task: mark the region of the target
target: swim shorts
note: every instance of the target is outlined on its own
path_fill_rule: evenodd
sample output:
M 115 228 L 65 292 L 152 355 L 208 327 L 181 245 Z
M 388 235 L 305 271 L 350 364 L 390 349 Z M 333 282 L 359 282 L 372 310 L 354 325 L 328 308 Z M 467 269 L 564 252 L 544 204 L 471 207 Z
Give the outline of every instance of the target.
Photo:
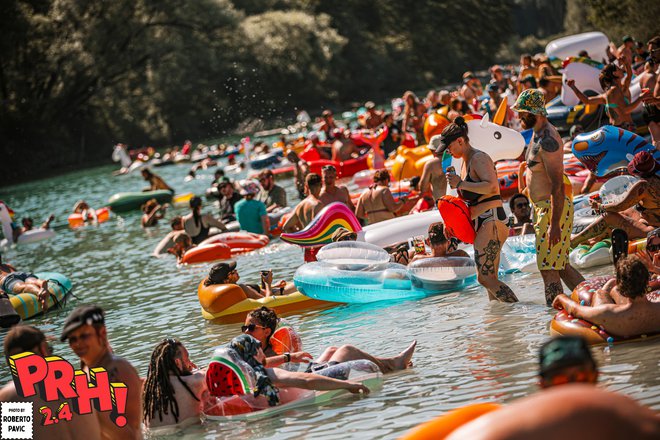
M 536 239 L 537 265 L 540 270 L 560 270 L 564 269 L 568 262 L 569 258 L 571 233 L 572 229 L 574 208 L 573 203 L 570 197 L 565 196 L 564 200 L 564 204 L 559 224 L 561 233 L 560 241 L 556 245 L 551 246 L 548 239 L 548 231 L 550 224 L 552 212 L 550 199 L 539 201 L 533 203 L 534 211 L 534 228 Z
M 5 293 L 9 294 L 13 294 L 13 288 L 16 284 L 20 282 L 25 282 L 29 278 L 33 278 L 37 279 L 36 275 L 23 272 L 13 272 L 7 275 L 6 275 L 0 287 Z

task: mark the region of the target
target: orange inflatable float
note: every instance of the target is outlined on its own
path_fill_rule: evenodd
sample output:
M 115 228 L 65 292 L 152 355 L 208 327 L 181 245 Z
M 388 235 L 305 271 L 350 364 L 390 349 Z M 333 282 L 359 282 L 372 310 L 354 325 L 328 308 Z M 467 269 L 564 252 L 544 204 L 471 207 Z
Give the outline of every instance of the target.
M 198 286 L 198 297 L 202 310 L 202 316 L 206 319 L 215 322 L 238 322 L 243 321 L 249 312 L 262 306 L 268 307 L 275 310 L 278 314 L 313 307 L 337 305 L 334 303 L 313 299 L 303 295 L 295 289 L 294 283 L 288 283 L 284 290 L 284 294 L 258 299 L 249 299 L 237 284 L 226 284 L 205 286 L 203 279 Z M 272 343 L 290 347 L 295 342 L 283 335 Z
M 269 236 L 246 232 L 227 232 L 225 233 L 217 234 L 210 237 L 200 243 L 202 245 L 221 243 L 228 246 L 233 254 L 248 252 L 265 247 L 269 242 Z
M 466 203 L 461 198 L 450 195 L 445 195 L 440 198 L 437 203 L 439 211 L 444 221 L 446 230 L 449 235 L 457 238 L 466 243 L 474 244 L 475 235 L 474 226 L 471 217 L 470 210 Z
M 212 244 L 201 244 L 186 251 L 181 261 L 181 264 L 196 264 L 231 258 L 232 254 L 232 250 L 228 245 L 221 243 L 214 243 Z
M 561 310 L 556 315 L 551 322 L 550 329 L 550 333 L 554 335 L 570 335 L 581 336 L 590 344 L 594 345 L 607 343 L 611 344 L 634 341 L 646 340 L 660 337 L 660 332 L 654 334 L 644 335 L 636 335 L 624 337 L 615 336 L 610 334 L 603 328 L 581 319 L 576 318 L 568 314 L 565 310 Z M 592 298 L 598 289 L 602 288 L 611 277 L 597 277 L 580 283 L 571 294 L 571 299 L 581 305 L 590 306 L 592 302 Z M 647 293 L 647 299 L 652 302 L 660 302 L 660 290 Z M 656 289 L 660 288 L 656 282 L 651 282 L 651 288 Z
M 69 227 L 74 228 L 84 226 L 86 221 L 92 220 L 92 217 L 88 214 L 87 219 L 83 219 L 82 214 L 77 213 L 69 215 L 68 219 Z M 100 208 L 95 211 L 98 223 L 102 223 L 110 219 L 110 210 L 106 207 L 104 208 Z
M 444 439 L 455 430 L 487 413 L 500 409 L 501 405 L 494 403 L 480 403 L 470 405 L 457 409 L 451 411 L 435 419 L 420 425 L 404 436 L 399 440 L 440 440 Z
M 449 119 L 443 114 L 435 112 L 429 115 L 424 124 L 424 136 L 428 144 L 432 136 L 441 134 L 443 129 L 450 123 Z

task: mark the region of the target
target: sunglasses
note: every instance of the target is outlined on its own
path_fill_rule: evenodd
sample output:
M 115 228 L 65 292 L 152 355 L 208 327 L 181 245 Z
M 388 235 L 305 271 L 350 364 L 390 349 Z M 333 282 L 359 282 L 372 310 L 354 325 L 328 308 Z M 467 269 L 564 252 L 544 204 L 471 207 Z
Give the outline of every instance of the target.
M 517 203 L 513 206 L 516 208 L 528 208 L 531 206 L 527 203 Z
M 251 324 L 241 326 L 241 332 L 243 333 L 247 332 L 250 333 L 254 331 L 257 327 L 261 328 L 266 329 L 267 327 L 262 326 L 251 323 Z
M 660 249 L 660 243 L 655 243 L 651 244 L 647 244 L 646 249 L 649 253 L 653 253 L 659 251 Z

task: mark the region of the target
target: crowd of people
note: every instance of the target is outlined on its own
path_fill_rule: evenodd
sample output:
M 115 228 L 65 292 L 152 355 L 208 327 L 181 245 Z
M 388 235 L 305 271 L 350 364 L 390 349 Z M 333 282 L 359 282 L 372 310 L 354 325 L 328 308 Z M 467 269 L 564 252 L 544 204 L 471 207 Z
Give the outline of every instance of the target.
M 545 303 L 620 336 L 660 333 L 660 303 L 650 300 L 647 294 L 660 272 L 660 164 L 647 150 L 632 156 L 626 172 L 639 179 L 616 204 L 593 201 L 592 208 L 601 215 L 580 233 L 573 235 L 574 205 L 564 183 L 564 156 L 566 141 L 547 118 L 546 104 L 561 93 L 561 77 L 547 56 L 524 54 L 517 69 L 493 65 L 486 85 L 472 72 L 466 72 L 458 90 L 432 90 L 421 100 L 410 90 L 394 101 L 390 112 L 380 111 L 372 101 L 366 102 L 358 124 L 368 131 L 388 130 L 379 150 L 393 158 L 399 145 L 424 145 L 424 121 L 435 112 L 445 115 L 450 122 L 427 143 L 433 157 L 425 163 L 421 175 L 411 184 L 430 207 L 451 188 L 468 205 L 475 235 L 473 247 L 478 280 L 491 300 L 510 303 L 519 301 L 513 289 L 499 278 L 501 251 L 508 236 L 534 234 L 538 266 L 543 282 Z M 194 365 L 182 340 L 164 339 L 152 351 L 146 377 L 141 379 L 133 366 L 113 351 L 107 334 L 105 311 L 98 306 L 80 306 L 67 316 L 61 336 L 79 358 L 85 372 L 102 367 L 109 371 L 111 382 L 124 382 L 128 388 L 125 429 L 117 427 L 106 413 L 75 417 L 75 423 L 46 428 L 37 426 L 35 432 L 50 436 L 96 438 L 142 438 L 142 425 L 153 428 L 197 420 L 211 402 L 203 370 Z M 254 395 L 263 395 L 271 402 L 280 402 L 281 390 L 291 387 L 318 390 L 345 389 L 353 393 L 369 393 L 369 389 L 360 383 L 317 374 L 339 363 L 363 359 L 373 362 L 384 374 L 409 368 L 416 345 L 415 341 L 395 357 L 376 356 L 350 344 L 328 348 L 316 358 L 306 351 L 277 354 L 269 342 L 280 320 L 275 311 L 263 306 L 247 314 L 241 333 L 228 344 L 254 370 L 259 382 Z M 272 169 L 261 170 L 255 178 L 234 181 L 218 168 L 208 197 L 217 200 L 217 214 L 204 213 L 202 197 L 193 196 L 189 202 L 190 213 L 169 219 L 171 230 L 156 247 L 155 254 L 173 253 L 180 261 L 185 252 L 206 240 L 213 232 L 228 232 L 227 223 L 237 221 L 243 231 L 270 236 L 273 226 L 270 215 L 290 206 L 286 190 L 277 184 Z M 644 48 L 627 36 L 620 47 L 608 47 L 609 61 L 599 74 L 604 93 L 588 97 L 569 79 L 566 84 L 584 104 L 604 106 L 609 124 L 635 132 L 632 112 L 642 102 L 653 144 L 660 149 L 660 75 L 660 37 L 652 38 Z M 387 169 L 374 170 L 372 184 L 355 198 L 337 180 L 337 166 L 326 164 L 318 175 L 291 147 L 294 140 L 281 137 L 300 201 L 281 225 L 284 232 L 297 232 L 308 226 L 324 207 L 339 201 L 367 226 L 408 214 L 410 207 L 405 197 L 395 197 L 390 188 L 392 177 Z M 503 409 L 500 417 L 489 416 L 490 429 L 516 430 L 504 416 L 537 409 L 544 411 L 567 392 L 544 391 L 566 383 L 584 383 L 575 389 L 611 403 L 613 410 L 637 410 L 634 420 L 649 422 L 648 411 L 613 393 L 593 390 L 599 371 L 584 341 L 576 337 L 555 338 L 541 346 L 539 381 L 544 392 Z M 492 157 L 472 145 L 465 115 L 476 113 L 494 116 L 506 95 L 516 102 L 506 113 L 502 124 L 515 129 L 532 129 L 533 136 L 521 158 L 519 191 L 508 199 L 509 217 Z M 616 231 L 622 231 L 628 239 L 647 238 L 644 252 L 616 259 L 614 278 L 595 294 L 591 305 L 580 304 L 564 294 L 564 284 L 571 292 L 586 278 L 568 262 L 570 249 L 584 242 L 595 243 Z M 321 159 L 342 162 L 363 153 L 330 110 L 324 110 L 317 122 L 317 130 L 305 139 L 305 148 L 315 149 Z M 274 282 L 272 271 L 262 271 L 261 284 L 242 283 L 235 262 L 215 263 L 202 285 L 237 285 L 249 300 L 291 293 L 296 287 L 285 281 Z M 426 243 L 431 251 L 409 249 L 406 243 L 393 243 L 388 249 L 394 262 L 404 263 L 430 257 L 468 257 L 442 221 L 429 225 Z M 7 311 L 8 294 L 33 293 L 46 310 L 49 282 L 0 261 L 0 310 Z M 28 350 L 44 356 L 53 354 L 41 329 L 21 324 L 10 330 L 4 341 L 5 357 Z M 153 227 L 166 217 L 168 206 L 152 199 L 142 205 L 142 227 Z M 140 171 L 149 191 L 165 190 L 174 194 L 174 189 L 147 167 Z M 81 199 L 72 210 L 95 223 L 96 211 Z M 630 99 L 631 75 L 641 75 L 645 88 L 635 100 Z M 333 242 L 358 240 L 357 233 L 339 227 L 332 236 Z M 11 383 L 0 392 L 1 401 L 23 400 Z M 461 170 L 442 167 L 444 153 L 463 160 Z M 277 367 L 289 363 L 307 364 L 303 372 L 290 372 Z M 168 155 L 195 153 L 189 141 Z M 3 327 L 17 324 L 17 317 L 3 312 Z M 26 217 L 14 237 L 32 228 L 32 220 Z M 314 261 L 317 249 L 306 247 L 304 261 Z M 466 427 L 463 438 L 481 427 Z M 35 410 L 44 402 L 34 396 Z M 48 229 L 52 216 L 41 226 Z M 210 160 L 199 167 L 215 166 Z M 658 433 L 657 420 L 651 430 Z M 569 137 L 579 134 L 577 126 Z M 195 178 L 195 168 L 188 177 Z

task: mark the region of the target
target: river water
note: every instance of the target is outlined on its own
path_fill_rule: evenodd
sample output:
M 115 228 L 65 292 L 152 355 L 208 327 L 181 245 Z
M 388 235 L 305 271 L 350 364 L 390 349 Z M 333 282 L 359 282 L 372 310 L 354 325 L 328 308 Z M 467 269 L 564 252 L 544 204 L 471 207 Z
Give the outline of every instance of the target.
M 325 406 L 301 408 L 259 422 L 210 422 L 186 428 L 177 438 L 302 439 L 395 438 L 416 425 L 453 408 L 476 402 L 508 402 L 536 391 L 537 350 L 549 336 L 548 326 L 554 312 L 545 305 L 540 275 L 516 274 L 505 277 L 521 301 L 514 305 L 488 302 L 484 288 L 474 286 L 461 292 L 394 304 L 348 305 L 289 314 L 286 318 L 299 330 L 306 350 L 318 357 L 326 346 L 350 343 L 377 355 L 394 356 L 416 338 L 418 342 L 413 369 L 384 377 L 383 387 L 365 398 L 350 397 Z M 140 190 L 145 184 L 139 174 L 111 177 L 112 166 L 105 166 L 0 189 L 0 198 L 17 212 L 17 217 L 32 216 L 37 224 L 51 212 L 55 214 L 56 237 L 44 242 L 12 248 L 2 258 L 21 270 L 61 272 L 73 280 L 75 296 L 64 307 L 28 321 L 52 336 L 55 353 L 77 364 L 77 359 L 66 344 L 58 341 L 64 319 L 76 305 L 94 303 L 105 308 L 109 338 L 116 353 L 128 359 L 145 377 L 152 348 L 165 337 L 175 337 L 184 342 L 197 365 L 206 364 L 214 346 L 225 343 L 240 332 L 239 324 L 225 325 L 210 324 L 201 317 L 196 288 L 211 264 L 178 268 L 172 256 L 159 259 L 149 256 L 158 241 L 170 230 L 166 222 L 150 230 L 141 229 L 139 211 L 115 216 L 106 223 L 71 231 L 65 220 L 74 203 L 82 197 L 93 207 L 102 207 L 113 192 Z M 660 343 L 646 342 L 593 348 L 600 370 L 600 386 L 629 395 L 659 411 L 660 407 Z M 303 260 L 300 249 L 277 240 L 266 248 L 236 258 L 242 279 L 257 283 L 260 268 L 272 268 L 276 278 L 290 279 Z M 179 193 L 192 192 L 200 194 L 210 185 L 213 170 L 201 171 L 195 181 L 183 182 L 188 166 L 178 165 L 154 169 Z M 290 205 L 297 201 L 291 178 L 279 181 L 288 191 Z M 586 276 L 612 273 L 611 267 L 585 270 Z M 0 373 L 3 383 L 10 379 L 9 370 L 3 363 Z M 215 211 L 207 202 L 205 212 Z

